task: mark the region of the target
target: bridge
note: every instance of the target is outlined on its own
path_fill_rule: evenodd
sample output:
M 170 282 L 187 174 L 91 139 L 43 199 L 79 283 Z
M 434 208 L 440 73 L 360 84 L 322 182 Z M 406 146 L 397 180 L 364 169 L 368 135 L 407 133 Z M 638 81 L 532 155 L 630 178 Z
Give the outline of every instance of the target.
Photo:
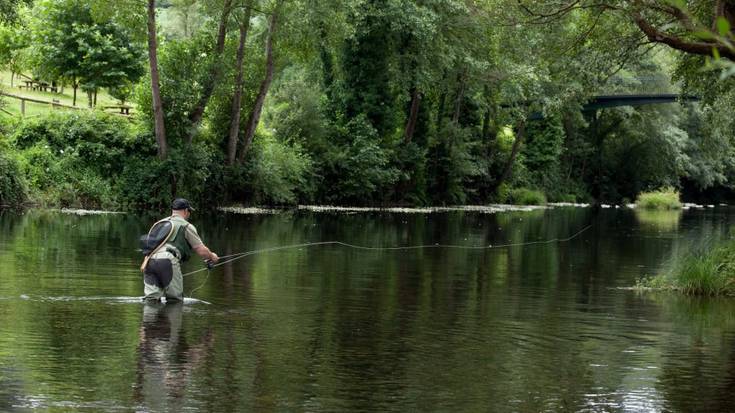
M 681 102 L 690 102 L 699 101 L 700 97 L 689 95 L 667 94 L 637 94 L 635 95 L 605 95 L 593 96 L 582 108 L 582 112 L 593 112 L 601 109 L 625 106 L 631 106 L 635 107 L 644 105 Z M 529 116 L 529 120 L 538 120 L 543 119 L 542 113 L 538 112 L 534 112 Z

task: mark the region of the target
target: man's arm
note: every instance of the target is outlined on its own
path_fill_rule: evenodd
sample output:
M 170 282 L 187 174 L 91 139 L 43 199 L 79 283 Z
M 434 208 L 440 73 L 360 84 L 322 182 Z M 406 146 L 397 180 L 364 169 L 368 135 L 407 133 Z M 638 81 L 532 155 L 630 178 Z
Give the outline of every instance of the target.
M 194 251 L 202 258 L 206 260 L 210 260 L 214 263 L 217 263 L 219 259 L 220 258 L 205 245 L 204 244 L 200 244 L 199 246 L 193 248 Z
M 193 225 L 189 224 L 186 228 L 185 236 L 192 248 L 199 256 L 205 260 L 209 260 L 214 263 L 218 263 L 219 257 L 206 246 L 201 240 L 196 229 Z

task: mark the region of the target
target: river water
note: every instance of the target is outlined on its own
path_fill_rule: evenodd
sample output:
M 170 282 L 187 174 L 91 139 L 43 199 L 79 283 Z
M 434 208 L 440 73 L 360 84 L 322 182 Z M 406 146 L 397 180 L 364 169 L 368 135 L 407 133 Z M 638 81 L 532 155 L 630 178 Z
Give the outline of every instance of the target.
M 646 214 L 627 209 L 562 208 L 489 214 L 471 211 L 420 213 L 282 211 L 271 214 L 195 213 L 192 219 L 206 243 L 221 255 L 286 245 L 337 240 L 361 246 L 382 247 L 443 244 L 484 246 L 564 239 L 586 229 L 570 240 L 488 249 L 430 248 L 407 250 L 365 250 L 336 245 L 304 247 L 255 254 L 185 278 L 185 292 L 195 300 L 158 306 L 143 305 L 137 240 L 157 217 L 127 214 L 82 216 L 54 211 L 0 212 L 0 411 L 243 411 L 477 411 L 500 412 L 735 411 L 735 300 L 686 298 L 670 293 L 625 290 L 639 278 L 665 271 L 672 259 L 711 240 L 729 236 L 735 209 L 720 207 L 664 214 Z M 184 266 L 184 273 L 203 268 L 195 258 Z

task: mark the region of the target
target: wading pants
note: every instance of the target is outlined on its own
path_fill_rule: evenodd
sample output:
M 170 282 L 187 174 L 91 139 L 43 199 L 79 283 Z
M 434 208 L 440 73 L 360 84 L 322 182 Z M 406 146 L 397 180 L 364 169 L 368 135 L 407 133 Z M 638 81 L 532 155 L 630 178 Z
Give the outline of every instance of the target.
M 144 286 L 145 300 L 157 300 L 163 297 L 176 300 L 183 300 L 183 279 L 179 259 L 171 251 L 163 249 L 151 256 L 144 273 Z

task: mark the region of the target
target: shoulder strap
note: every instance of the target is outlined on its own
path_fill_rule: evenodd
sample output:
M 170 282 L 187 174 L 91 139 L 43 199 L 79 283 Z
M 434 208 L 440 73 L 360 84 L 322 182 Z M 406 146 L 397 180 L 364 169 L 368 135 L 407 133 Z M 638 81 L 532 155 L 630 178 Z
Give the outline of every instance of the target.
M 165 238 L 161 241 L 157 247 L 144 257 L 144 260 L 140 268 L 141 272 L 144 272 L 150 258 L 153 255 L 167 243 L 173 233 L 176 226 L 172 222 L 171 228 Z M 149 236 L 154 227 L 158 224 L 165 221 L 170 221 L 170 217 L 168 217 L 158 221 L 153 224 L 149 230 L 148 235 Z

